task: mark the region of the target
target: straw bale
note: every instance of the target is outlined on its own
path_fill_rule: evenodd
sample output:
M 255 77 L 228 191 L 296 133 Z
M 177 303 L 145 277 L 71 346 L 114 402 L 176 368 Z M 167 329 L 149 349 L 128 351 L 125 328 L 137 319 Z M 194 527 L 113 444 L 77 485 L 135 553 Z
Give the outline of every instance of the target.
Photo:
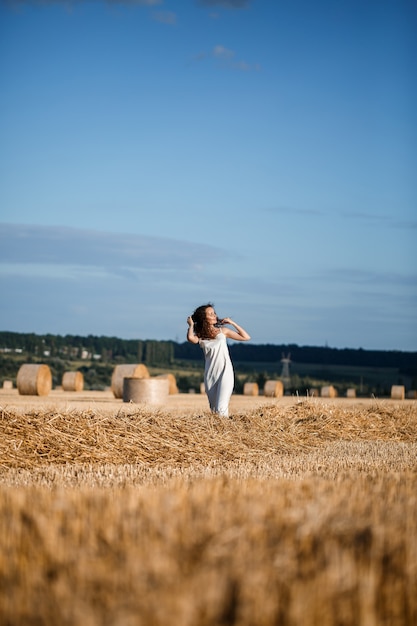
M 8 389 L 6 390 L 13 389 L 13 381 L 9 380 L 4 380 L 3 383 L 3 389 Z
M 310 397 L 316 397 L 316 398 L 320 396 L 319 390 L 315 388 L 312 388 L 308 390 L 308 394 L 306 394 Z
M 167 373 L 165 374 L 161 374 L 156 376 L 156 378 L 160 379 L 164 379 L 168 380 L 169 384 L 169 394 L 172 395 L 179 393 L 175 376 L 171 373 Z
M 284 387 L 282 381 L 278 380 L 269 380 L 265 382 L 264 389 L 264 396 L 269 397 L 279 397 L 283 396 L 284 391 Z
M 62 383 L 62 387 L 64 391 L 74 391 L 78 392 L 83 390 L 84 384 L 84 378 L 82 372 L 78 371 L 68 371 L 63 374 Z
M 404 400 L 405 396 L 405 387 L 402 385 L 393 385 L 391 388 L 391 399 L 400 400 Z
M 329 386 L 323 386 L 321 389 L 321 397 L 326 398 L 333 398 L 337 397 L 337 392 L 335 388 L 331 385 L 327 385 Z
M 20 395 L 29 395 L 44 396 L 48 395 L 52 387 L 52 375 L 49 366 L 42 364 L 23 364 L 20 368 L 17 375 L 17 387 Z
M 255 382 L 245 382 L 243 390 L 243 395 L 250 396 L 258 396 L 259 394 L 259 387 L 257 383 Z
M 169 380 L 155 377 L 151 378 L 145 378 L 125 377 L 123 383 L 123 401 L 128 402 L 141 403 L 155 405 L 160 405 L 165 403 L 169 394 Z
M 123 380 L 125 377 L 134 378 L 149 378 L 150 376 L 147 367 L 143 364 L 120 364 L 114 368 L 111 381 L 111 388 L 115 398 L 123 398 Z
M 200 385 L 200 394 L 206 394 L 206 391 L 204 382 L 201 382 Z
M 346 392 L 346 397 L 349 398 L 355 398 L 356 396 L 356 390 L 353 388 L 348 388 Z
M 409 399 L 417 399 L 417 390 L 409 390 L 406 394 L 406 398 Z

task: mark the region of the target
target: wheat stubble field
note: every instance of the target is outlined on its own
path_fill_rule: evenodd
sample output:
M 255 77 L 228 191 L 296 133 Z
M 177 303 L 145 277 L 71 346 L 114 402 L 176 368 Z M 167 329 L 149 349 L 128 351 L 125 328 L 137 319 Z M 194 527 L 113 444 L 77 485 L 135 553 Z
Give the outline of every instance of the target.
M 52 393 L 46 398 L 19 397 L 16 392 L 0 393 L 0 623 L 4 625 L 163 626 L 237 625 L 242 626 L 356 626 L 415 625 L 417 621 L 417 401 L 232 397 L 232 419 L 217 419 L 207 412 L 205 396 L 180 394 L 170 397 L 166 405 L 158 409 L 114 401 L 110 393 Z

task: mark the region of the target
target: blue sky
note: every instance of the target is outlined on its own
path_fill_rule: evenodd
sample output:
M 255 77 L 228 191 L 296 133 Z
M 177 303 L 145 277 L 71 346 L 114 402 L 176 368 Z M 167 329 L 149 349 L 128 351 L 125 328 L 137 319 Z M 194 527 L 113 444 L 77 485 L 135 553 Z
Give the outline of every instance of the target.
M 50 1 L 0 0 L 0 238 L 0 330 L 41 333 L 114 335 L 125 338 L 185 340 L 186 318 L 199 303 L 214 302 L 219 315 L 233 317 L 251 333 L 253 342 L 375 349 L 417 350 L 417 260 L 416 95 L 417 9 L 414 2 L 402 0 L 292 0 L 184 0 Z

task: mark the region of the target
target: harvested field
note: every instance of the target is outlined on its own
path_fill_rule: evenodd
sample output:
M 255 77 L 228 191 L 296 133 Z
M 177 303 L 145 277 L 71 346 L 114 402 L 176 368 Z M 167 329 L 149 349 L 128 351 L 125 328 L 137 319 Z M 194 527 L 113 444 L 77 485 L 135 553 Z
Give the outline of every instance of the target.
M 409 625 L 417 620 L 417 401 L 275 398 L 232 396 L 232 419 L 216 418 L 209 413 L 205 396 L 174 394 L 160 410 L 120 402 L 105 393 L 66 394 L 54 391 L 46 398 L 21 398 L 10 390 L 0 393 L 0 557 L 0 623 L 12 626 L 23 624 L 183 626 L 229 625 L 250 626 L 352 626 Z

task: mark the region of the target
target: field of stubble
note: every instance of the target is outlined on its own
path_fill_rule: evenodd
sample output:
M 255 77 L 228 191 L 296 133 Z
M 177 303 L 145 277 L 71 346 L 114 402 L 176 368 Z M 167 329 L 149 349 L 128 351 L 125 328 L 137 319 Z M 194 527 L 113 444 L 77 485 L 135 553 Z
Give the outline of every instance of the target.
M 209 415 L 205 395 L 170 395 L 167 404 L 158 409 L 124 403 L 103 392 L 67 393 L 53 392 L 46 398 L 33 398 L 2 391 L 0 397 L 0 623 L 4 626 L 32 625 L 93 626 L 209 626 L 220 625 L 259 626 L 406 626 L 417 623 L 417 401 L 279 398 L 232 396 L 230 420 Z

